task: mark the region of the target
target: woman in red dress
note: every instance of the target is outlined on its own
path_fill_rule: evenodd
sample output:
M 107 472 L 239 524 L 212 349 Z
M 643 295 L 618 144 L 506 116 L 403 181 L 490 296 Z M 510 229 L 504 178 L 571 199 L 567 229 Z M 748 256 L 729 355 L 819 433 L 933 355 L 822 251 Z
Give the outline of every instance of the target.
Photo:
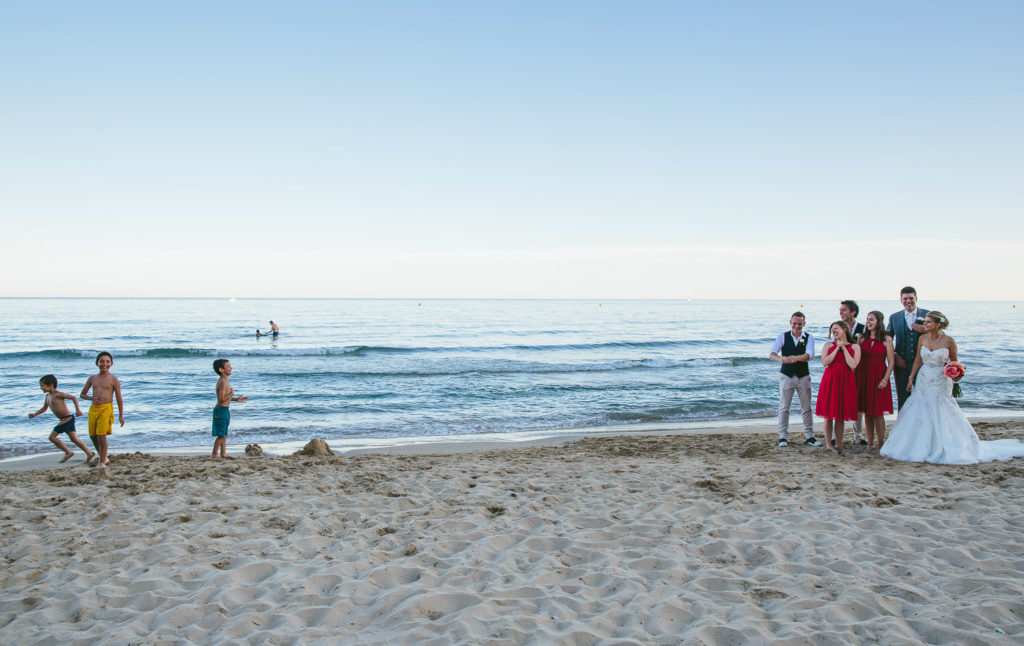
M 833 340 L 824 344 L 821 357 L 825 370 L 819 386 L 815 413 L 825 419 L 825 430 L 826 446 L 834 452 L 841 455 L 843 434 L 843 421 L 856 421 L 858 398 L 855 371 L 861 356 L 861 350 L 859 346 L 851 342 L 850 327 L 842 320 L 833 323 L 830 327 L 830 335 Z M 835 421 L 835 434 L 833 438 L 833 428 Z
M 872 311 L 867 315 L 866 322 L 867 332 L 861 342 L 861 360 L 856 369 L 856 374 L 858 393 L 858 410 L 864 412 L 868 451 L 881 447 L 885 440 L 885 414 L 893 413 L 893 400 L 890 383 L 890 378 L 893 368 L 894 347 L 892 339 L 884 333 L 884 315 L 878 311 Z

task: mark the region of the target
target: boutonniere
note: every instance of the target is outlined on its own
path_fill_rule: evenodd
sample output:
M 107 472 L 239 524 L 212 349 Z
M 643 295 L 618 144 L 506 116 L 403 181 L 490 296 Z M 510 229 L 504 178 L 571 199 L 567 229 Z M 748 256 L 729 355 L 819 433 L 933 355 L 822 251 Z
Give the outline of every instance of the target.
M 918 315 L 915 322 L 918 324 L 923 325 L 925 321 L 925 317 L 919 316 Z

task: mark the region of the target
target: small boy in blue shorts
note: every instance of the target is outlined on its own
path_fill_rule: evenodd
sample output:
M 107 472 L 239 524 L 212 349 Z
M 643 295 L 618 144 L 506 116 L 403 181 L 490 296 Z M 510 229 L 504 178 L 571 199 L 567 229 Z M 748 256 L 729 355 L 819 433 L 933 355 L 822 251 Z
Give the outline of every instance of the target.
M 65 463 L 73 456 L 73 452 L 62 442 L 59 436 L 63 433 L 68 434 L 68 439 L 83 450 L 87 454 L 86 463 L 90 463 L 95 454 L 77 437 L 75 426 L 75 417 L 83 415 L 76 397 L 57 390 L 58 381 L 54 375 L 49 374 L 42 377 L 39 381 L 40 389 L 46 394 L 43 407 L 36 412 L 28 414 L 29 420 L 41 414 L 49 408 L 58 419 L 58 424 L 49 435 L 49 440 L 64 452 L 65 456 L 60 462 Z M 72 400 L 75 406 L 75 416 L 71 415 L 66 403 L 68 399 Z
M 217 404 L 213 410 L 212 434 L 215 438 L 211 459 L 216 460 L 232 458 L 226 454 L 226 442 L 230 417 L 230 402 L 235 401 L 241 403 L 246 402 L 248 398 L 243 395 L 235 396 L 229 380 L 232 370 L 230 361 L 226 359 L 216 359 L 213 363 L 213 369 L 220 377 L 216 385 Z

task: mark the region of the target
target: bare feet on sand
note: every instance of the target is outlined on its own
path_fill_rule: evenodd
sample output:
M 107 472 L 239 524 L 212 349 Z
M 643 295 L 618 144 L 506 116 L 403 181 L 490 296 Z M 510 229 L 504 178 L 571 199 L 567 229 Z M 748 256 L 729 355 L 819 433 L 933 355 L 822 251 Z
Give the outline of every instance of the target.
M 69 452 L 60 460 L 60 463 L 64 463 L 68 461 L 73 455 L 73 453 Z
M 87 454 L 86 460 L 85 462 L 87 465 L 90 464 L 96 455 L 96 453 L 91 451 L 90 450 Z

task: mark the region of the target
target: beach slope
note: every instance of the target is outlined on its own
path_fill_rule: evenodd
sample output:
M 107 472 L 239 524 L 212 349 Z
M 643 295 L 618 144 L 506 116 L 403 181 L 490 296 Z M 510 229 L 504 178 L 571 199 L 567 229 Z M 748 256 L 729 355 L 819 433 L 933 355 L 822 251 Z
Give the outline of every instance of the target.
M 558 644 L 917 643 L 990 644 L 1024 638 L 1024 461 L 963 466 L 896 463 L 853 448 L 842 457 L 801 445 L 778 450 L 765 435 L 604 436 L 570 444 L 455 454 L 255 457 L 215 463 L 200 457 L 114 455 L 108 473 L 80 467 L 0 473 L 0 554 L 0 628 L 8 644 L 177 643 Z M 1024 437 L 1021 422 L 977 422 L 981 438 Z

